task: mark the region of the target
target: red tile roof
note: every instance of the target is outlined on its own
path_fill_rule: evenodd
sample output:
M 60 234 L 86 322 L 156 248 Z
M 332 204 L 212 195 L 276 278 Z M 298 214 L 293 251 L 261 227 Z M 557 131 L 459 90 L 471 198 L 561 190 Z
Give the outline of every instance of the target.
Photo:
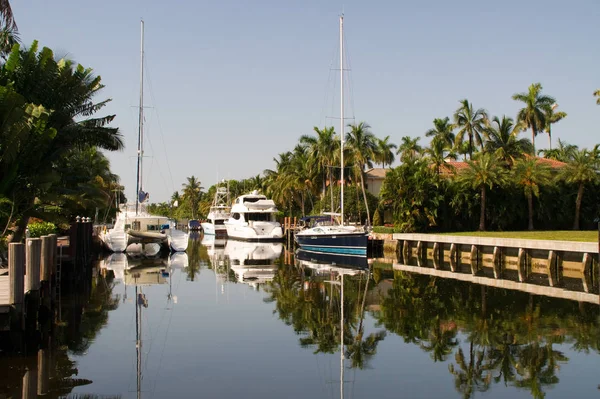
M 371 168 L 366 171 L 365 174 L 367 178 L 376 179 L 385 179 L 387 171 L 391 169 L 388 168 Z

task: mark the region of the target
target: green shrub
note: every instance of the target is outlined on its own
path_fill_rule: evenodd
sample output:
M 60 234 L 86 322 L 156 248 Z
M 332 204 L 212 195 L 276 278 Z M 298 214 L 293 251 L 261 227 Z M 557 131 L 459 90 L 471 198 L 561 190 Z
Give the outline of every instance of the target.
M 53 234 L 56 232 L 56 228 L 55 224 L 48 222 L 37 222 L 28 224 L 29 234 L 30 238 L 37 238 L 46 235 Z

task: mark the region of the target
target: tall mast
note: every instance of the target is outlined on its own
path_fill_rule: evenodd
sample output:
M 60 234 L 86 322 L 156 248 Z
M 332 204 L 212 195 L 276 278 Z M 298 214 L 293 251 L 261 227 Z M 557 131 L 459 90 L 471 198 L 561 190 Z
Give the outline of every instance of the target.
M 137 391 L 137 399 L 141 398 L 141 354 L 142 349 L 141 334 L 142 334 L 141 327 L 141 304 L 138 292 L 138 286 L 136 283 L 135 290 L 136 312 L 136 365 L 137 377 L 136 381 Z
M 340 17 L 340 88 L 341 92 L 340 99 L 340 144 L 341 174 L 341 224 L 344 225 L 344 73 L 343 58 L 344 54 L 343 33 L 343 13 Z
M 143 68 L 144 48 L 144 21 L 141 19 L 141 35 L 140 58 L 140 87 L 139 110 L 139 117 L 138 146 L 137 171 L 136 194 L 136 215 L 138 214 L 139 202 L 139 194 L 142 189 L 142 170 L 143 148 L 143 80 L 144 66 Z
M 340 298 L 341 303 L 340 332 L 341 330 L 340 337 L 340 399 L 344 399 L 344 392 L 343 388 L 344 382 L 344 341 L 343 343 L 344 335 L 343 333 L 344 329 L 344 307 L 343 309 L 344 301 L 344 275 L 345 274 L 341 273 L 341 300 Z

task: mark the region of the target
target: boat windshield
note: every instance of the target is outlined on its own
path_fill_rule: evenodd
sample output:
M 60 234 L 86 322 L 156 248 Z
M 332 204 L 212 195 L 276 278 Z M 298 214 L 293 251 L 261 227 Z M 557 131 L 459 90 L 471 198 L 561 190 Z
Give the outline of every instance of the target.
M 247 221 L 272 221 L 272 217 L 271 213 L 266 213 L 262 212 L 264 213 L 248 213 L 245 215 Z

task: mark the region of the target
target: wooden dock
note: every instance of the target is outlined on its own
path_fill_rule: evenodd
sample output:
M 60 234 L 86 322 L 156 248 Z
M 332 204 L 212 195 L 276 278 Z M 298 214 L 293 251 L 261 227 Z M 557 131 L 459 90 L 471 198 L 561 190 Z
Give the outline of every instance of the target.
M 9 297 L 9 279 L 8 275 L 1 275 L 0 278 L 0 313 L 6 313 L 10 310 Z

